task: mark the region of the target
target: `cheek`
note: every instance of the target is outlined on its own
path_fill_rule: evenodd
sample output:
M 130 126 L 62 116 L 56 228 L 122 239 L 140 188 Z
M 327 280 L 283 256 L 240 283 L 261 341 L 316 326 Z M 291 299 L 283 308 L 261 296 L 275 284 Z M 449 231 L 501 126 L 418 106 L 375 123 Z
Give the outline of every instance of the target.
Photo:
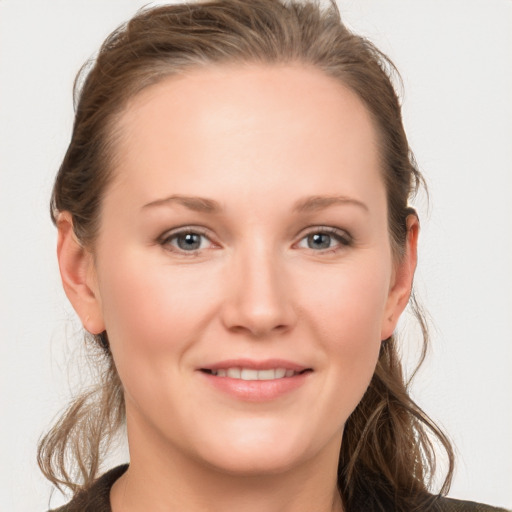
M 316 286 L 307 287 L 312 291 L 304 301 L 304 315 L 309 317 L 309 324 L 315 328 L 317 337 L 323 342 L 325 358 L 324 363 L 329 369 L 327 377 L 332 394 L 329 398 L 336 406 L 332 408 L 333 414 L 340 415 L 340 421 L 344 422 L 360 401 L 375 371 L 381 344 L 381 327 L 387 299 L 389 284 L 389 275 L 384 265 L 380 270 L 376 264 L 372 272 L 364 271 L 354 268 L 346 272 L 336 272 L 322 280 L 317 274 L 315 280 Z
M 202 275 L 176 271 L 170 272 L 169 268 L 138 257 L 136 253 L 104 267 L 109 270 L 103 274 L 101 291 L 104 320 L 114 356 L 120 374 L 126 373 L 125 368 L 130 370 L 143 369 L 142 363 L 145 359 L 154 367 L 160 363 L 159 358 L 165 353 L 179 359 L 199 336 L 202 326 L 211 316 L 211 285 Z
M 109 272 L 104 274 L 102 294 L 105 323 L 110 342 L 112 354 L 124 389 L 128 410 L 133 415 L 138 415 L 159 431 L 162 425 L 167 425 L 164 429 L 167 433 L 177 431 L 179 436 L 185 436 L 186 432 L 180 430 L 176 416 L 180 411 L 186 417 L 194 402 L 182 399 L 188 392 L 185 384 L 189 366 L 187 357 L 193 350 L 212 316 L 213 305 L 210 296 L 213 283 L 200 275 L 191 278 L 191 273 L 171 271 L 166 265 L 152 264 L 151 260 L 131 256 L 108 266 Z M 194 272 L 199 274 L 199 265 Z
M 304 315 L 311 315 L 315 325 L 323 332 L 325 338 L 334 340 L 338 339 L 342 340 L 356 351 L 362 349 L 361 345 L 366 340 L 375 340 L 380 343 L 380 336 L 381 326 L 386 307 L 390 283 L 390 274 L 387 265 L 376 262 L 365 265 L 349 265 L 345 268 L 335 268 L 325 272 L 311 273 L 309 281 L 305 280 L 301 287 L 301 302 Z

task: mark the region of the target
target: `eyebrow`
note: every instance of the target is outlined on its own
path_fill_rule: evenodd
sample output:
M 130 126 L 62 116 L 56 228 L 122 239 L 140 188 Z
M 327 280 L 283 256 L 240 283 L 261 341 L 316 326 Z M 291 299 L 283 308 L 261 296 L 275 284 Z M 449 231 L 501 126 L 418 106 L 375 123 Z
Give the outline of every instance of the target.
M 211 213 L 219 213 L 222 209 L 221 204 L 212 199 L 193 196 L 177 195 L 171 195 L 171 196 L 153 201 L 144 205 L 142 209 L 153 207 L 171 205 L 177 203 L 193 211 Z
M 366 212 L 370 212 L 367 205 L 361 201 L 354 198 L 341 195 L 337 195 L 335 196 L 311 196 L 298 200 L 295 204 L 293 210 L 297 212 L 310 212 L 324 209 L 331 206 L 342 205 L 350 205 L 359 207 Z
M 368 212 L 370 208 L 364 203 L 354 198 L 341 195 L 331 196 L 324 196 L 316 195 L 300 199 L 293 205 L 293 212 L 306 213 L 325 209 L 331 206 L 342 205 L 349 205 L 356 206 Z M 222 210 L 220 203 L 212 199 L 195 196 L 177 195 L 171 195 L 171 196 L 153 201 L 144 205 L 143 209 L 154 207 L 170 205 L 177 203 L 191 210 L 206 213 L 220 213 Z

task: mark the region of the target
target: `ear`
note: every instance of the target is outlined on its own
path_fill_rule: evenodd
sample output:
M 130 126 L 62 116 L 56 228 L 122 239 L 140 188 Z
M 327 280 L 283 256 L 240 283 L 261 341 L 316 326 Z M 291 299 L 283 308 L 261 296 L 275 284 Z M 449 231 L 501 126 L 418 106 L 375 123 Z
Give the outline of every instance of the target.
M 416 214 L 412 214 L 407 217 L 407 239 L 404 253 L 394 270 L 393 279 L 390 290 L 382 323 L 381 340 L 384 340 L 390 337 L 395 329 L 400 316 L 407 305 L 411 294 L 414 275 L 417 263 L 417 247 L 419 231 L 419 222 Z
M 68 298 L 79 317 L 85 329 L 93 334 L 98 334 L 105 330 L 99 293 L 97 286 L 96 275 L 92 253 L 82 246 L 74 234 L 72 218 L 70 212 L 61 212 L 57 219 L 58 236 L 57 255 L 63 287 Z

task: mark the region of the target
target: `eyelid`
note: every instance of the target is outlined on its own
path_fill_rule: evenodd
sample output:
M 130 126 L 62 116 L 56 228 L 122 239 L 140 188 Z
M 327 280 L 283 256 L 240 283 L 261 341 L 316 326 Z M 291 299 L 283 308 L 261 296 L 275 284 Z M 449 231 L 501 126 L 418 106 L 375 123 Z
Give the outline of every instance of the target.
M 348 247 L 353 244 L 353 237 L 347 230 L 331 226 L 326 226 L 319 225 L 306 228 L 306 230 L 301 233 L 297 244 L 301 242 L 303 239 L 312 234 L 319 233 L 327 234 L 333 236 L 338 239 L 341 246 Z M 323 250 L 315 250 L 314 252 L 320 253 L 324 251 L 331 252 L 336 248 L 328 248 Z
M 193 233 L 205 237 L 213 246 L 218 246 L 218 244 L 212 240 L 212 237 L 210 231 L 202 227 L 191 225 L 186 225 L 167 230 L 157 238 L 157 243 L 163 246 L 167 246 L 174 252 L 185 255 L 194 255 L 205 249 L 199 249 L 188 251 L 183 251 L 169 243 L 171 239 L 182 234 Z
M 219 247 L 219 244 L 212 239 L 211 232 L 207 229 L 203 227 L 191 225 L 184 225 L 166 231 L 157 238 L 157 243 L 163 246 L 167 246 L 174 252 L 185 255 L 196 255 L 204 249 L 199 249 L 188 251 L 182 250 L 170 244 L 169 240 L 181 234 L 193 233 L 204 237 L 214 246 Z M 348 247 L 352 245 L 353 241 L 352 235 L 344 229 L 331 226 L 316 225 L 307 227 L 300 234 L 298 240 L 294 245 L 298 244 L 308 236 L 312 234 L 319 233 L 327 234 L 336 238 L 341 247 Z M 333 252 L 338 248 L 328 248 L 323 250 L 311 250 L 317 253 L 328 252 Z
M 210 239 L 208 231 L 204 228 L 198 226 L 190 225 L 181 226 L 167 230 L 160 235 L 157 240 L 160 242 L 162 242 L 173 236 L 175 236 L 184 233 L 194 233 L 206 236 L 206 237 Z
M 340 228 L 332 226 L 324 225 L 316 225 L 305 228 L 305 234 L 309 234 L 319 232 L 332 234 L 336 234 L 341 236 L 345 236 L 347 239 L 352 238 L 350 234 L 347 230 Z

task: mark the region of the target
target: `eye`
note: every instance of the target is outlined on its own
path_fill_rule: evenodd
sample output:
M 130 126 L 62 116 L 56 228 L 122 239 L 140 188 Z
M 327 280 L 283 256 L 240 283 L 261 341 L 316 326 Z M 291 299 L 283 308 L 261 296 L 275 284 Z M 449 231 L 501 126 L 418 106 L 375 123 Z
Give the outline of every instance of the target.
M 350 246 L 352 241 L 350 235 L 343 231 L 335 228 L 319 228 L 314 231 L 312 231 L 300 240 L 298 246 L 302 248 L 306 248 L 318 251 L 338 249 L 341 246 Z
M 212 243 L 208 237 L 202 232 L 195 230 L 188 229 L 175 232 L 167 233 L 161 237 L 159 243 L 163 246 L 173 251 L 194 253 L 203 249 L 205 249 L 212 245 Z

